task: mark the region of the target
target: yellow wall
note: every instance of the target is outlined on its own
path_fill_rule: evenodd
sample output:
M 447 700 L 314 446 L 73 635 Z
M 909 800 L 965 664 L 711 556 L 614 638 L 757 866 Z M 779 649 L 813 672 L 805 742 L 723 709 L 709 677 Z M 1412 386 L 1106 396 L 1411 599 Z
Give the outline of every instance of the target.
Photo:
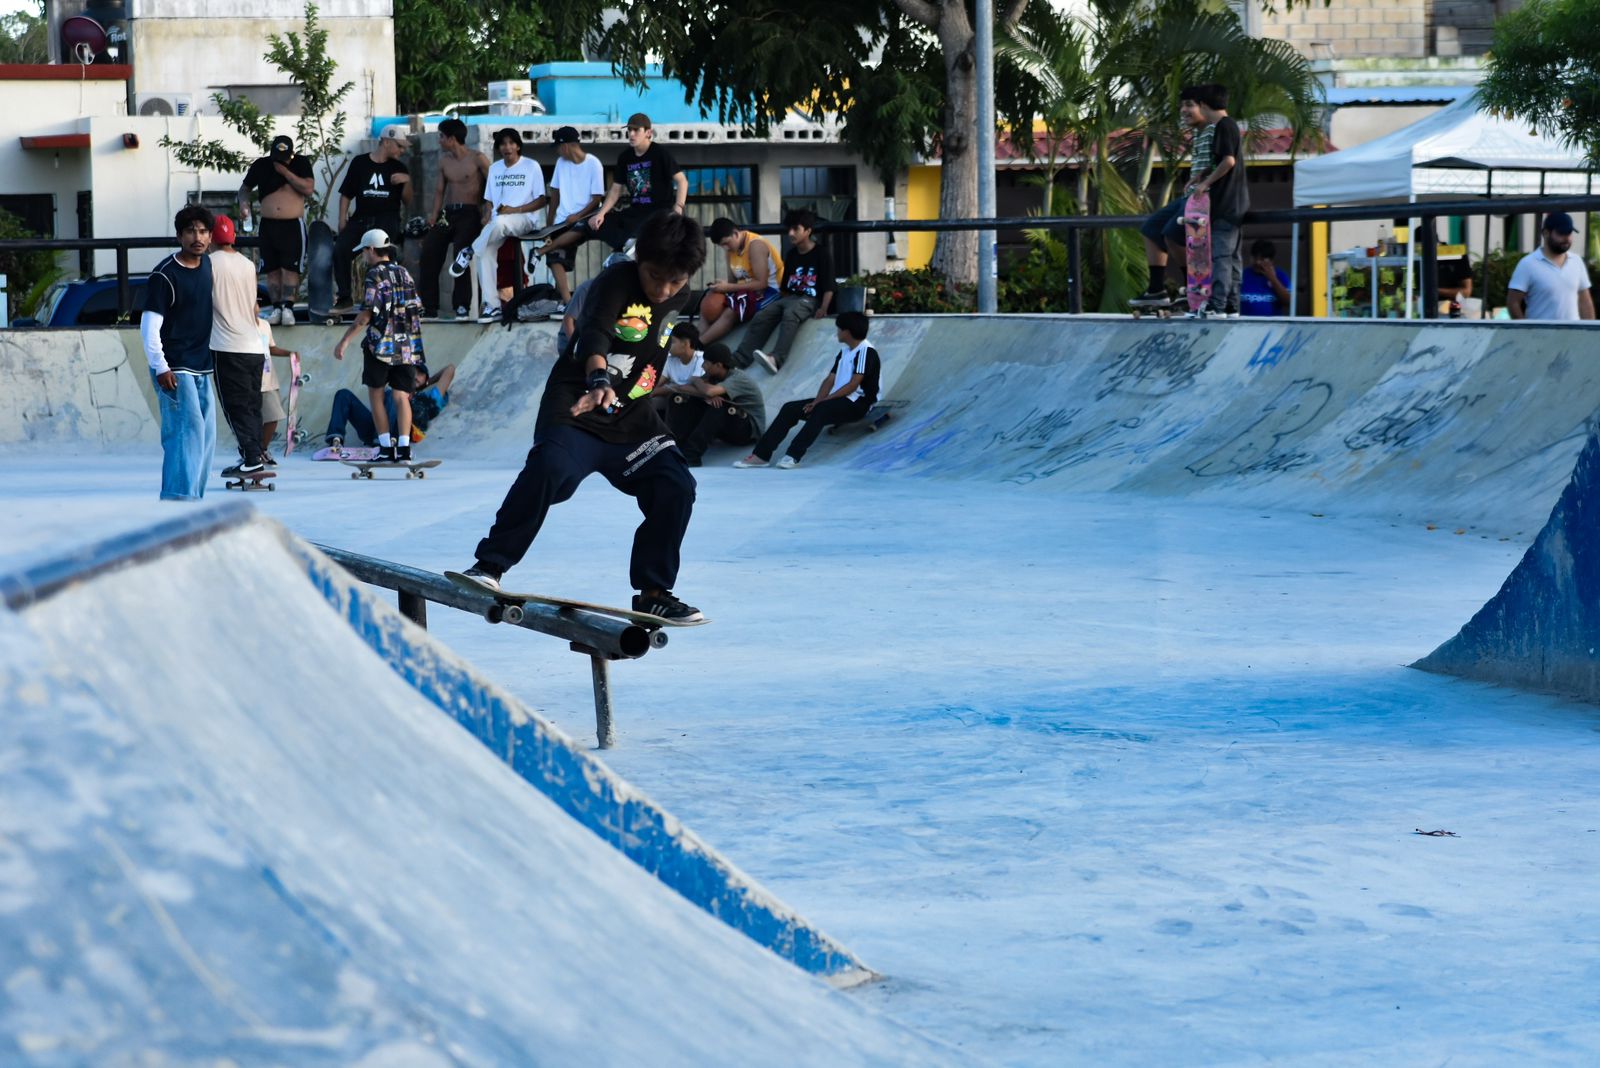
M 936 166 L 913 166 L 909 168 L 907 192 L 907 219 L 935 219 L 939 217 L 941 168 Z M 935 232 L 908 232 L 906 243 L 906 268 L 913 269 L 928 267 L 932 258 L 936 237 Z

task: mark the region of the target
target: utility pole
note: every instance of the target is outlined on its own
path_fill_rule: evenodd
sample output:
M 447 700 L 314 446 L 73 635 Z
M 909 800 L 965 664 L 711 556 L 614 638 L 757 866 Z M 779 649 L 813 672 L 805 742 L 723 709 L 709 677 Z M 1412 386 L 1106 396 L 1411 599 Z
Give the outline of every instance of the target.
M 996 130 L 994 95 L 994 0 L 976 0 L 976 26 L 977 120 L 978 216 L 983 219 L 996 218 L 995 173 L 995 152 Z M 996 234 L 995 230 L 981 230 L 978 235 L 978 312 L 985 314 L 997 313 L 997 277 Z

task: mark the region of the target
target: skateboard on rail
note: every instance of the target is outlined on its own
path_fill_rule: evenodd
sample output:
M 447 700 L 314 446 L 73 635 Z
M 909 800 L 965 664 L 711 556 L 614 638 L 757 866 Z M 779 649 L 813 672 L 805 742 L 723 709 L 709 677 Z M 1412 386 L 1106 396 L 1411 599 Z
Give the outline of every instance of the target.
M 378 460 L 340 460 L 344 465 L 357 468 L 351 475 L 351 479 L 374 478 L 373 470 L 406 470 L 406 478 L 424 479 L 427 470 L 439 466 L 443 460 L 431 459 L 430 460 L 389 462 Z
M 1209 193 L 1202 191 L 1190 195 L 1183 206 L 1182 219 L 1185 238 L 1187 291 L 1186 298 L 1191 315 L 1203 314 L 1212 292 L 1212 238 Z
M 310 381 L 310 375 L 303 373 L 298 352 L 292 351 L 289 356 L 290 364 L 290 381 L 286 411 L 286 422 L 284 452 L 285 458 L 291 454 L 296 444 L 304 443 L 307 434 L 299 427 L 297 409 L 300 390 L 301 386 Z
M 276 473 L 271 467 L 255 472 L 228 476 L 224 476 L 224 488 L 246 491 L 275 491 L 275 484 L 272 480 L 276 478 Z
M 602 604 L 539 594 L 512 592 L 489 587 L 461 573 L 446 570 L 443 575 L 456 586 L 474 592 L 491 594 L 497 603 L 487 616 L 490 622 L 519 623 L 523 617 L 523 605 L 530 603 L 543 604 L 562 609 L 571 609 L 587 611 L 633 622 L 652 628 L 701 626 L 711 621 L 706 618 L 687 622 L 671 620 L 651 614 Z

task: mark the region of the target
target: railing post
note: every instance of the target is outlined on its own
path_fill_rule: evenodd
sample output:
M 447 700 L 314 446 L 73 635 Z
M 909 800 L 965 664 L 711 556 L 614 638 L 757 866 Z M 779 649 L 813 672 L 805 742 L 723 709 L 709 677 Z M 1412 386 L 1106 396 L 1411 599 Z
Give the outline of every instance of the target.
M 573 643 L 572 647 L 575 651 L 587 652 L 590 657 L 596 718 L 597 745 L 601 749 L 611 749 L 614 744 L 613 722 L 608 659 L 597 650 Z
M 400 590 L 398 594 L 398 607 L 401 614 L 423 629 L 427 629 L 427 602 L 426 598 L 412 591 Z
M 1422 259 L 1419 297 L 1424 320 L 1438 318 L 1438 282 L 1437 239 L 1434 216 L 1421 216 L 1420 220 L 1421 230 L 1419 247 Z
M 116 248 L 116 262 L 118 305 L 118 320 L 122 321 L 131 315 L 131 294 L 129 278 L 128 246 L 119 244 Z
M 1067 229 L 1067 243 L 1069 276 L 1068 281 L 1068 302 L 1069 312 L 1076 315 L 1083 313 L 1081 229 L 1074 226 Z

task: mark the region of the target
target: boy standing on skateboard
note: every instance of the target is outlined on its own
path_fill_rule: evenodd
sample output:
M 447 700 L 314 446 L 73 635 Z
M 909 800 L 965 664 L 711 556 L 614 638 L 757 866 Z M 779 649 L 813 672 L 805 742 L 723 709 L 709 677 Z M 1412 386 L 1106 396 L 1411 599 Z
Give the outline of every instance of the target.
M 411 462 L 411 395 L 416 388 L 414 365 L 425 362 L 420 328 L 421 306 L 411 275 L 396 259 L 396 251 L 388 234 L 375 228 L 364 234 L 356 249 L 362 252 L 369 267 L 366 276 L 361 311 L 334 349 L 335 358 L 341 361 L 350 340 L 364 329 L 362 383 L 368 387 L 380 450 L 379 462 Z M 385 386 L 391 387 L 397 419 L 394 438 L 383 403 Z
M 1189 195 L 1206 192 L 1211 203 L 1212 292 L 1205 309 L 1211 314 L 1237 315 L 1239 310 L 1240 258 L 1240 225 L 1248 206 L 1241 133 L 1236 121 L 1227 115 L 1228 90 L 1220 84 L 1203 84 L 1183 88 L 1181 106 L 1184 121 L 1195 131 L 1190 181 L 1182 193 L 1146 219 L 1140 230 L 1145 239 L 1150 273 L 1149 288 L 1136 301 L 1166 300 L 1165 275 L 1169 253 L 1182 257 L 1185 237 L 1181 218 Z
M 212 227 L 213 324 L 210 341 L 215 367 L 215 385 L 225 418 L 235 436 L 239 451 L 239 461 L 221 472 L 226 477 L 258 472 L 266 468 L 269 457 L 262 441 L 262 355 L 256 324 L 258 320 L 258 283 L 254 264 L 234 247 L 236 236 L 233 222 L 226 216 L 217 216 Z
M 635 499 L 644 517 L 634 536 L 630 569 L 634 609 L 683 623 L 703 619 L 702 613 L 671 593 L 679 570 L 681 544 L 692 512 L 697 484 L 649 399 L 666 359 L 670 318 L 686 303 L 685 285 L 705 260 L 704 232 L 694 219 L 671 212 L 660 212 L 647 218 L 636 236 L 636 262 L 622 262 L 593 278 L 578 319 L 574 341 L 555 362 L 546 384 L 535 442 L 465 575 L 489 589 L 498 590 L 502 574 L 523 560 L 551 507 L 570 498 L 587 476 L 598 472 L 617 489 Z

